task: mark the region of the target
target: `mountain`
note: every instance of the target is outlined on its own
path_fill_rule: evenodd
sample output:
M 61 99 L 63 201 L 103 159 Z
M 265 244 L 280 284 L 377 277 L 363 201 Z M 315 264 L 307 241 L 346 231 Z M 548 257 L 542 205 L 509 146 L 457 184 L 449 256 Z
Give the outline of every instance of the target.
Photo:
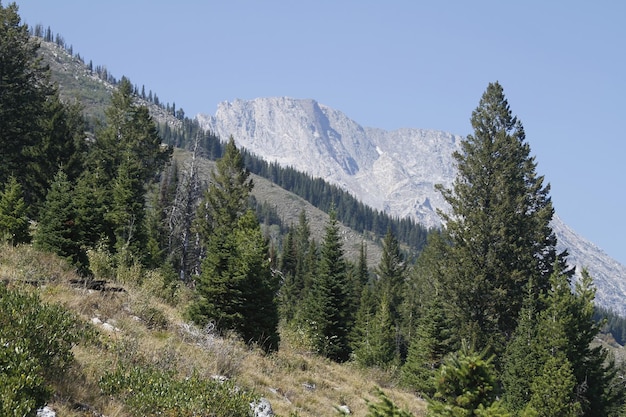
M 232 135 L 238 145 L 271 162 L 276 162 L 324 179 L 345 189 L 366 204 L 394 216 L 405 217 L 409 216 L 428 227 L 442 225 L 436 210 L 448 210 L 446 204 L 433 185 L 438 184 L 450 187 L 457 173 L 452 155 L 459 147 L 463 137 L 440 131 L 417 129 L 400 129 L 391 131 L 361 126 L 341 112 L 310 99 L 275 97 L 219 103 L 215 115 L 198 115 L 197 119 L 203 127 L 225 139 Z M 596 284 L 598 304 L 626 317 L 626 306 L 623 302 L 626 292 L 626 267 L 611 258 L 599 248 L 573 231 L 556 214 L 552 223 L 561 249 L 567 248 L 570 254 L 569 263 L 579 271 L 583 266 L 588 269 Z

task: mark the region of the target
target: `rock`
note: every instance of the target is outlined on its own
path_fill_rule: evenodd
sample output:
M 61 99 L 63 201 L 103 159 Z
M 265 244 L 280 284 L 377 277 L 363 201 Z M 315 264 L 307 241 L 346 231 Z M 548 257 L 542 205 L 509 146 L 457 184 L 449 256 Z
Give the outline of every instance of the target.
M 257 401 L 251 403 L 250 406 L 253 411 L 254 417 L 269 417 L 275 415 L 272 409 L 270 402 L 266 398 L 262 397 Z
M 351 413 L 351 411 L 347 405 L 341 405 L 337 407 L 337 410 L 344 415 L 350 415 Z
M 39 417 L 56 417 L 57 415 L 55 411 L 49 407 L 47 406 L 37 410 L 37 412 L 36 416 Z

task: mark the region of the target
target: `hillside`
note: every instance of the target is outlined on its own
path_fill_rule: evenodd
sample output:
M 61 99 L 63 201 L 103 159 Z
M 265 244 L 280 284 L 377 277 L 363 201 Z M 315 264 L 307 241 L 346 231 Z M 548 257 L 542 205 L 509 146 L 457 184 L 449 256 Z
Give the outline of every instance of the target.
M 304 211 L 310 224 L 312 238 L 319 242 L 323 239 L 324 231 L 329 218 L 328 214 L 313 206 L 302 198 L 277 186 L 270 181 L 257 175 L 251 175 L 255 185 L 251 194 L 256 198 L 257 202 L 263 202 L 275 208 L 284 226 L 297 225 L 300 213 Z M 344 250 L 347 258 L 355 262 L 358 258 L 361 242 L 366 242 L 368 265 L 373 266 L 379 263 L 381 256 L 381 250 L 380 243 L 360 234 L 345 226 L 340 225 L 344 244 Z M 202 157 L 201 170 L 202 180 L 207 182 L 211 171 L 215 167 L 215 162 Z M 188 151 L 177 150 L 175 156 L 184 166 L 190 155 Z
M 422 416 L 425 405 L 414 392 L 434 399 L 428 407 L 468 406 L 463 397 L 478 392 L 489 393 L 471 408 L 525 405 L 527 411 L 550 409 L 539 402 L 556 382 L 548 368 L 555 351 L 569 370 L 567 396 L 590 411 L 623 406 L 622 387 L 603 350 L 589 349 L 600 329 L 593 318 L 593 280 L 583 273 L 581 287 L 572 294 L 567 271 L 554 261 L 555 250 L 549 222 L 552 212 L 548 201 L 535 220 L 532 208 L 504 205 L 505 210 L 490 211 L 489 204 L 470 208 L 460 217 L 476 214 L 487 220 L 469 228 L 464 241 L 435 239 L 417 265 L 406 259 L 390 228 L 384 238 L 384 254 L 369 250 L 370 264 L 348 265 L 342 254 L 354 259 L 363 236 L 336 225 L 332 210 L 330 219 L 300 198 L 257 176 L 254 198 L 246 167 L 263 162 L 237 150 L 233 137 L 222 147 L 213 129 L 196 130 L 198 146 L 218 161 L 210 187 L 206 187 L 213 162 L 202 159 L 199 171 L 187 170 L 189 152 L 178 149 L 172 162 L 170 146 L 163 146 L 164 137 L 191 142 L 188 119 L 150 99 L 123 77 L 113 93 L 105 127 L 94 129 L 93 146 L 86 146 L 84 127 L 77 122 L 70 131 L 77 157 L 86 154 L 75 183 L 60 170 L 50 185 L 52 153 L 40 151 L 35 168 L 45 167 L 46 200 L 30 225 L 17 180 L 7 181 L 3 201 L 16 201 L 22 209 L 11 218 L 12 247 L 3 248 L 0 306 L 3 373 L 3 416 L 12 408 L 7 401 L 34 385 L 33 404 L 49 400 L 61 415 L 207 415 L 243 415 L 263 396 L 280 415 L 333 415 L 342 406 L 361 416 L 380 385 L 399 404 Z M 287 141 L 328 172 L 359 176 L 372 196 L 382 190 L 399 200 L 421 188 L 406 180 L 419 174 L 439 183 L 431 171 L 451 168 L 442 140 L 454 148 L 456 139 L 422 131 L 419 142 L 440 153 L 411 149 L 413 130 L 378 135 L 309 100 L 296 123 L 291 116 L 299 104 L 284 98 L 292 107 L 274 112 L 291 127 L 284 134 L 310 130 L 314 137 Z M 521 171 L 504 179 L 486 177 L 485 183 L 524 190 Z M 489 376 L 488 386 L 447 379 L 475 372 Z M 379 217 L 371 216 L 370 229 L 362 228 L 373 248 L 381 233 Z M 317 208 L 329 209 L 353 197 L 347 191 L 319 204 L 307 196 Z M 413 195 L 412 209 L 436 211 L 436 200 Z M 285 228 L 304 210 L 315 225 L 303 224 L 282 238 Z M 263 130 L 261 116 L 236 118 L 244 129 Z M 520 226 L 502 231 L 512 245 L 495 245 L 502 234 L 476 233 L 511 224 Z M 501 172 L 490 168 L 494 153 L 486 153 L 487 158 L 473 161 L 477 171 Z M 146 108 L 137 105 L 137 100 L 155 104 L 154 117 L 167 136 L 160 136 Z M 70 259 L 83 275 L 78 275 L 62 260 L 33 248 L 41 248 Z M 515 140 L 498 155 L 525 155 Z M 514 380 L 502 378 L 521 366 L 530 370 Z M 484 200 L 508 193 L 486 187 Z M 469 257 L 462 249 L 499 249 Z M 54 144 L 65 144 L 70 136 L 58 131 Z M 328 186 L 318 183 L 317 196 L 330 196 Z M 528 367 L 528 352 L 537 354 L 536 366 Z M 281 145 L 276 130 L 266 145 Z M 98 123 L 97 110 L 89 108 L 90 123 Z M 66 82 L 95 76 L 92 69 Z M 415 153 L 411 164 L 400 163 L 408 152 Z M 262 227 L 248 210 L 252 200 Z M 447 397 L 443 384 L 458 385 Z M 37 112 L 20 112 L 24 120 L 37 116 Z M 197 206 L 201 189 L 207 189 L 206 198 Z M 510 166 L 533 166 L 520 159 Z M 43 111 L 40 126 L 52 119 Z M 97 70 L 99 80 L 115 82 Z M 616 389 L 616 396 L 606 395 L 610 385 Z M 489 348 L 499 364 L 486 357 Z M 412 392 L 395 389 L 400 382 Z M 525 314 L 524 306 L 540 307 Z M 273 167 L 276 179 L 285 173 Z M 549 264 L 557 270 L 548 279 Z M 268 248 L 263 233 L 274 243 Z M 533 168 L 524 173 L 534 178 Z
M 381 387 L 398 404 L 418 415 L 424 411 L 424 403 L 408 392 L 395 388 L 393 374 L 372 370 L 364 370 L 353 365 L 340 365 L 307 352 L 298 344 L 298 335 L 284 333 L 280 351 L 268 356 L 254 348 L 248 347 L 234 337 L 222 339 L 193 326 L 184 319 L 184 311 L 191 295 L 188 289 L 176 287 L 164 288 L 162 278 L 157 272 L 137 270 L 117 271 L 117 278 L 107 281 L 102 291 L 88 289 L 77 283 L 81 280 L 64 261 L 26 246 L 15 248 L 3 245 L 0 257 L 0 279 L 11 287 L 38 294 L 45 303 L 59 304 L 77 314 L 81 321 L 97 332 L 93 340 L 80 343 L 73 350 L 75 359 L 69 371 L 56 385 L 57 394 L 49 405 L 59 416 L 74 417 L 90 415 L 125 417 L 131 415 L 114 396 L 104 395 L 99 384 L 100 378 L 120 364 L 128 372 L 153 366 L 170 371 L 179 378 L 196 374 L 208 380 L 225 377 L 242 389 L 269 400 L 276 415 L 323 416 L 336 415 L 335 407 L 347 405 L 354 415 L 365 415 L 367 400 L 376 401 L 375 387 Z

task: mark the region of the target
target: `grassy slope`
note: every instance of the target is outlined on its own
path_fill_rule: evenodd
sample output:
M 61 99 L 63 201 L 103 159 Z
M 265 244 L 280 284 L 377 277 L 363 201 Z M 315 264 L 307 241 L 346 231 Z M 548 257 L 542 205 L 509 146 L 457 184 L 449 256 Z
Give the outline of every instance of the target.
M 28 246 L 16 248 L 5 246 L 0 249 L 0 279 L 12 285 L 38 292 L 45 302 L 62 304 L 90 323 L 94 317 L 117 328 L 109 332 L 100 324 L 93 324 L 99 334 L 96 344 L 74 347 L 75 364 L 66 377 L 57 384 L 55 400 L 50 404 L 60 416 L 74 416 L 92 415 L 94 411 L 108 416 L 124 417 L 129 415 L 122 404 L 114 399 L 101 395 L 97 382 L 101 375 L 120 361 L 136 361 L 141 358 L 160 367 L 174 369 L 181 375 L 190 375 L 194 370 L 207 379 L 219 374 L 230 377 L 241 387 L 267 398 L 278 415 L 287 416 L 297 412 L 299 416 L 329 416 L 338 415 L 334 407 L 346 404 L 357 417 L 367 413 L 366 399 L 375 401 L 375 387 L 380 386 L 396 403 L 418 415 L 423 414 L 424 404 L 412 394 L 394 387 L 394 376 L 387 372 L 361 369 L 352 364 L 339 365 L 308 352 L 297 335 L 284 333 L 280 351 L 266 356 L 256 349 L 247 347 L 234 337 L 221 338 L 204 333 L 186 322 L 183 313 L 191 295 L 188 289 L 182 288 L 174 293 L 162 290 L 162 281 L 157 273 L 137 269 L 118 272 L 118 281 L 109 284 L 125 288 L 125 292 L 99 292 L 71 286 L 69 281 L 78 277 L 63 261 L 51 255 L 38 252 Z

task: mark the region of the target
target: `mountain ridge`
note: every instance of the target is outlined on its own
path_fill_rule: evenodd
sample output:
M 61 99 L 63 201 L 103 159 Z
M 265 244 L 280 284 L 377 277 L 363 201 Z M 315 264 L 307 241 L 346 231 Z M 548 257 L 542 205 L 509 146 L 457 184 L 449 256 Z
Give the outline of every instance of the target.
M 371 207 L 402 218 L 410 216 L 428 228 L 442 225 L 437 210 L 448 210 L 446 203 L 434 186 L 440 184 L 447 188 L 451 187 L 457 171 L 451 154 L 460 148 L 461 136 L 442 131 L 406 128 L 389 131 L 382 129 L 362 126 L 341 112 L 310 99 L 297 99 L 286 97 L 270 97 L 219 103 L 215 115 L 200 114 L 195 117 L 202 127 L 223 138 L 233 135 L 236 144 L 266 160 L 297 169 L 315 177 L 319 177 L 344 189 Z M 576 267 L 578 277 L 583 266 L 588 269 L 596 284 L 598 304 L 625 316 L 626 308 L 621 301 L 626 295 L 626 267 L 610 257 L 596 245 L 579 235 L 563 222 L 557 214 L 553 217 L 552 226 L 558 239 L 560 251 L 567 248 L 569 265 Z

